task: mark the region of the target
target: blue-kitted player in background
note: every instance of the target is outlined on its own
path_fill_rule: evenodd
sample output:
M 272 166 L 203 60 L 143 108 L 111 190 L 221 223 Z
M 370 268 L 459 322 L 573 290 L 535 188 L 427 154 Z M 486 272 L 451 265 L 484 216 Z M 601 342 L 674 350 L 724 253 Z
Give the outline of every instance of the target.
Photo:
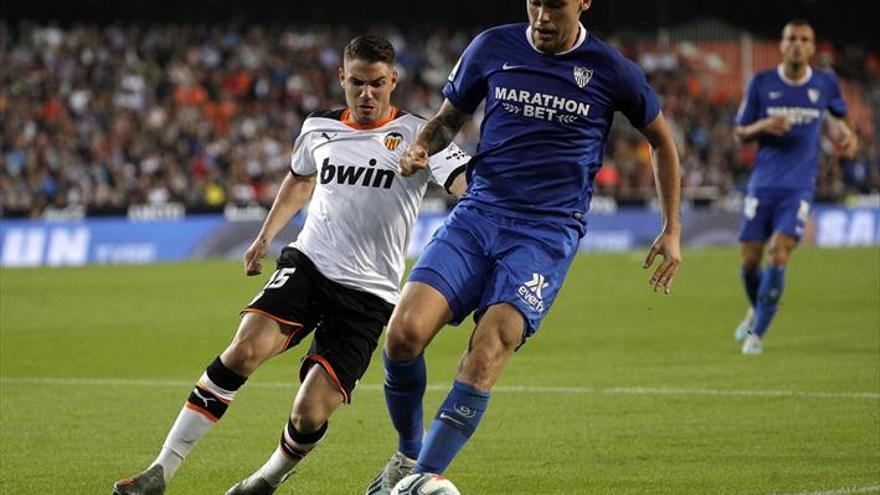
M 383 356 L 386 372 L 385 394 L 389 414 L 399 434 L 398 451 L 367 489 L 368 495 L 385 494 L 407 473 L 443 473 L 476 429 L 488 406 L 490 390 L 515 350 L 536 332 L 556 297 L 586 229 L 586 216 L 614 114 L 619 111 L 645 135 L 653 148 L 655 175 L 664 222 L 644 264 L 647 269 L 659 254 L 664 260 L 649 281 L 667 294 L 680 262 L 679 158 L 657 98 L 639 67 L 585 29 L 578 19 L 590 6 L 591 0 L 531 0 L 527 2 L 529 22 L 491 28 L 475 38 L 463 54 L 444 89 L 445 102 L 400 160 L 404 176 L 426 167 L 427 157 L 448 145 L 481 102 L 486 101 L 478 151 L 467 167 L 469 190 L 430 242 L 411 274 L 389 324 Z M 460 323 L 472 312 L 477 324 L 450 391 L 423 440 L 422 399 L 427 381 L 423 351 L 443 325 Z
M 809 62 L 815 51 L 815 34 L 808 22 L 795 19 L 784 26 L 780 47 L 783 61 L 777 68 L 758 73 L 753 77 L 737 116 L 736 134 L 741 142 L 757 141 L 759 148 L 754 170 L 750 178 L 741 231 L 742 279 L 751 306 L 735 333 L 737 341 L 743 341 L 742 351 L 745 355 L 763 353 L 763 338 L 775 314 L 783 291 L 785 267 L 793 250 L 801 238 L 814 192 L 818 168 L 819 141 L 823 118 L 828 114 L 830 134 L 844 157 L 856 155 L 858 144 L 856 136 L 843 120 L 848 110 L 834 76 L 811 68 Z M 768 245 L 769 263 L 761 271 L 761 260 Z

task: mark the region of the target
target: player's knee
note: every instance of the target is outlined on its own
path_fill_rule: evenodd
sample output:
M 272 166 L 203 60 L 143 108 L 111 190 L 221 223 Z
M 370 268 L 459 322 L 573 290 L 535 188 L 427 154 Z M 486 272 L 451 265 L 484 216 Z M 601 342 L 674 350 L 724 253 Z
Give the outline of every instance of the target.
M 779 267 L 787 265 L 789 258 L 789 253 L 780 253 L 773 256 L 771 261 L 773 265 Z
M 746 255 L 748 256 L 743 256 L 742 261 L 742 266 L 746 269 L 751 271 L 758 270 L 760 267 L 761 257 L 753 255 Z
M 279 343 L 284 336 L 275 322 L 260 315 L 248 313 L 243 319 L 233 340 L 221 356 L 225 365 L 237 373 L 247 376 L 278 351 Z
M 754 249 L 743 250 L 741 255 L 742 265 L 745 269 L 752 271 L 759 269 L 761 261 L 762 255 L 762 250 Z
M 421 355 L 425 347 L 424 343 L 418 340 L 416 335 L 403 332 L 388 333 L 386 343 L 386 353 L 391 361 L 410 361 Z
M 404 312 L 399 314 L 397 312 L 389 323 L 386 335 L 386 352 L 389 358 L 393 361 L 408 361 L 416 358 L 423 353 L 427 343 L 424 330 L 420 321 L 413 312 Z
M 791 251 L 787 247 L 780 245 L 776 244 L 771 246 L 769 250 L 770 263 L 775 266 L 783 266 L 787 265 L 790 257 Z

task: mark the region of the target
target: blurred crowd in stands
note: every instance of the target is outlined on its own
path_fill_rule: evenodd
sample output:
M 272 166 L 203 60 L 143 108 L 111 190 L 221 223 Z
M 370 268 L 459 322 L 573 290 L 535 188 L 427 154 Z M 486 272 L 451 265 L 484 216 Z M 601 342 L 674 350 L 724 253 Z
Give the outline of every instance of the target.
M 39 215 L 48 207 L 82 205 L 94 211 L 112 211 L 134 204 L 182 203 L 194 207 L 220 207 L 226 203 L 269 205 L 288 167 L 290 139 L 310 112 L 344 105 L 336 71 L 341 62 L 341 48 L 355 33 L 341 27 L 220 27 L 200 25 L 54 27 L 26 24 L 12 26 L 0 23 L 0 211 L 4 215 Z M 753 147 L 740 148 L 733 140 L 732 126 L 740 95 L 720 99 L 701 89 L 699 71 L 671 54 L 653 53 L 623 45 L 624 53 L 641 63 L 661 98 L 682 153 L 685 198 L 710 201 L 742 193 L 755 153 Z M 390 27 L 378 30 L 388 35 L 397 49 L 400 84 L 392 101 L 413 113 L 430 117 L 442 102 L 441 90 L 449 71 L 476 31 L 435 29 L 403 32 Z M 604 167 L 597 178 L 597 193 L 624 202 L 643 202 L 654 195 L 648 145 L 627 126 L 617 124 L 610 138 Z M 874 133 L 862 133 L 862 154 L 856 161 L 839 164 L 826 142 L 817 196 L 836 201 L 853 192 L 877 192 L 880 187 L 880 158 Z M 880 76 L 875 55 L 863 55 L 828 68 L 853 77 L 876 98 Z M 479 137 L 479 115 L 459 136 L 459 143 L 473 152 Z

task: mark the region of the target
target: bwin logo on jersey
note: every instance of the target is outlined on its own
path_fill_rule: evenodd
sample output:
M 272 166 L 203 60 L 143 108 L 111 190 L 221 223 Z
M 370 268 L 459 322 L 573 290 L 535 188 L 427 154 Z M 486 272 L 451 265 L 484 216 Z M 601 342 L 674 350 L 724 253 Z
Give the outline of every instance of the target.
M 574 69 L 574 77 L 576 82 L 580 88 L 584 88 L 588 84 L 591 79 L 593 74 L 593 70 L 587 68 L 575 66 Z
M 393 182 L 395 174 L 390 170 L 378 170 L 374 168 L 377 163 L 377 159 L 370 159 L 369 164 L 371 168 L 348 165 L 338 165 L 330 163 L 329 158 L 325 158 L 322 165 L 320 173 L 320 180 L 321 184 L 328 184 L 334 182 L 338 184 L 357 185 L 368 187 L 389 189 Z
M 389 151 L 393 151 L 399 147 L 403 140 L 403 134 L 396 132 L 392 132 L 385 136 L 384 141 L 384 145 Z
M 523 283 L 518 290 L 518 294 L 522 300 L 535 310 L 540 313 L 544 312 L 545 307 L 542 294 L 542 289 L 550 286 L 543 275 L 537 273 L 533 273 L 533 278 L 530 280 Z

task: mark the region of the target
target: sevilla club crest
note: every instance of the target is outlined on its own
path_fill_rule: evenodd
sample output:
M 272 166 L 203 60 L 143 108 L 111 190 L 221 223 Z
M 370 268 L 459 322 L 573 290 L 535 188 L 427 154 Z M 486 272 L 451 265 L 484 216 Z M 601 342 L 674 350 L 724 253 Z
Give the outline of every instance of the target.
M 584 87 L 588 84 L 591 79 L 593 74 L 593 70 L 582 67 L 574 66 L 574 77 L 576 82 L 580 88 Z

